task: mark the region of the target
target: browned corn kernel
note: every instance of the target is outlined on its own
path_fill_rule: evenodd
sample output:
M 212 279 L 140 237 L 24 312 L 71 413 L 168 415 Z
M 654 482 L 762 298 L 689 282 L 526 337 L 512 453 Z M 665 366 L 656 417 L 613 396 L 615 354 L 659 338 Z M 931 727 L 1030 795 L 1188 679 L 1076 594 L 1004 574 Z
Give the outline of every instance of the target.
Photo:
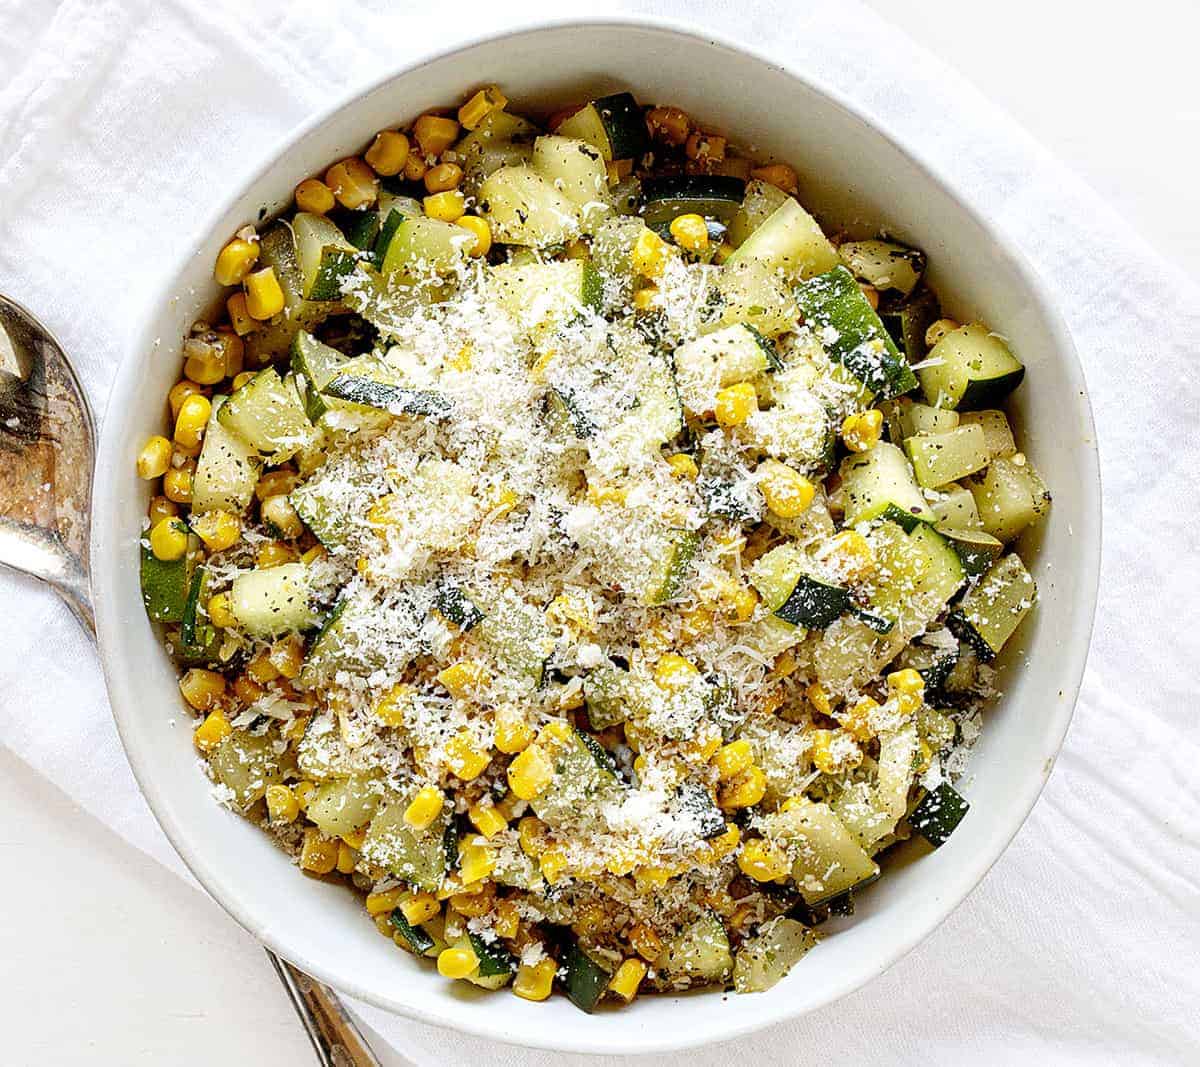
M 647 126 L 651 137 L 673 146 L 680 146 L 686 142 L 691 131 L 691 119 L 682 109 L 670 106 L 652 108 L 646 115 Z

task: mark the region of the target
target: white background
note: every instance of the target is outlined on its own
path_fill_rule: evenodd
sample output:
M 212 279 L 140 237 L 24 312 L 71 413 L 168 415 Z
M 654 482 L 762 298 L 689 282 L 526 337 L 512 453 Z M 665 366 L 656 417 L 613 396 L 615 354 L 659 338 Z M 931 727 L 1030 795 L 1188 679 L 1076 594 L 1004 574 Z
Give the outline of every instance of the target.
M 261 950 L 216 905 L 137 852 L 12 757 L 0 750 L 0 990 L 0 1016 L 5 1022 L 3 1062 L 26 1064 L 242 1064 L 305 1067 L 312 1055 Z M 1185 0 L 1141 0 L 1131 18 L 1067 0 L 1008 0 L 1003 6 L 974 0 L 870 0 L 873 7 L 965 75 L 1091 183 L 1169 260 L 1200 279 L 1197 167 L 1200 157 L 1200 97 L 1185 86 L 1195 62 L 1192 43 L 1200 32 L 1200 8 Z M 1003 859 L 988 877 L 1006 878 Z

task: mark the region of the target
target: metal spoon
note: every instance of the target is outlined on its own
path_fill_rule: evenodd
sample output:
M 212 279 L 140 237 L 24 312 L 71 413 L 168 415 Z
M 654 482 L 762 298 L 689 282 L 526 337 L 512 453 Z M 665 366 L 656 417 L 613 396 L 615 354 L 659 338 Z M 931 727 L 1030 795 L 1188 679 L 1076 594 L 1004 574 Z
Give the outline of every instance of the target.
M 95 451 L 95 425 L 89 406 L 66 354 L 50 332 L 21 305 L 0 294 L 0 564 L 47 582 L 63 599 L 94 640 L 95 626 L 90 591 L 88 546 Z M 334 990 L 303 973 L 267 949 L 268 954 L 307 1033 L 322 1067 L 381 1067 L 379 1062 Z

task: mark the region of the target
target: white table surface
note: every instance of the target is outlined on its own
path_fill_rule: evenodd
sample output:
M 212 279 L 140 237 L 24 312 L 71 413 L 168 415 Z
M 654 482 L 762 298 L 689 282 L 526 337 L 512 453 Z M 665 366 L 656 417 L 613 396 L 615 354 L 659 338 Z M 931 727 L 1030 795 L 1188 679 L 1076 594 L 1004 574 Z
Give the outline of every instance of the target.
M 0 990 L 0 1024 L 7 1063 L 49 1065 L 254 1064 L 258 1067 L 303 1067 L 312 1061 L 306 1041 L 259 947 L 212 902 L 142 856 L 11 756 L 0 750 Z M 1200 280 L 1200 232 L 1195 167 L 1200 158 L 1200 99 L 1183 86 L 1200 23 L 1200 10 L 1188 0 L 1142 0 L 1133 19 L 1051 0 L 1010 0 L 1002 7 L 959 0 L 869 0 L 880 13 L 942 55 L 1104 194 L 1163 256 Z M 988 877 L 1005 878 L 1003 859 Z

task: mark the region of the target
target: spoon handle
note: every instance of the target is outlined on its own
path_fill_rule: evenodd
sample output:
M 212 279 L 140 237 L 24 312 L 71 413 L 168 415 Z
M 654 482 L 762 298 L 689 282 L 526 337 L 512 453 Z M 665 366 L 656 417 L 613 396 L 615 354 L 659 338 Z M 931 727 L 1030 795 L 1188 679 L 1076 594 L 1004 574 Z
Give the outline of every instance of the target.
M 267 955 L 279 976 L 306 1031 L 321 1067 L 381 1067 L 380 1062 L 371 1050 L 359 1029 L 331 988 L 305 974 L 267 949 Z

